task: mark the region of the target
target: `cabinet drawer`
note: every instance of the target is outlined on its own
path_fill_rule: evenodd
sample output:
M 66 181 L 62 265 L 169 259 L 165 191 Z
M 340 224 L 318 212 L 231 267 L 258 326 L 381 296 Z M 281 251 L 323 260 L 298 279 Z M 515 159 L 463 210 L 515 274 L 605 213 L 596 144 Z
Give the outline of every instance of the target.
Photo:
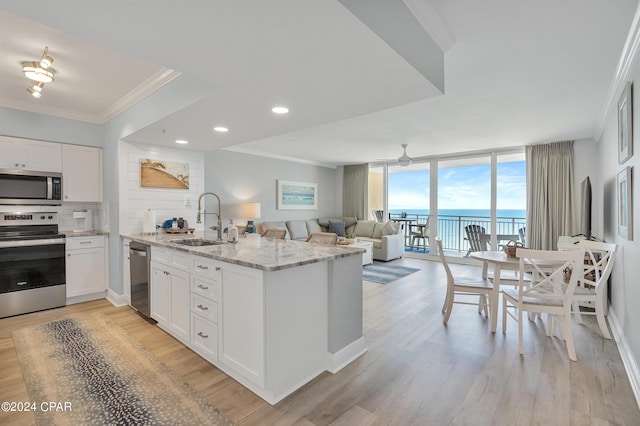
M 208 299 L 215 302 L 219 301 L 219 291 L 220 285 L 218 281 L 200 276 L 198 275 L 192 274 L 191 279 L 191 289 L 192 293 L 199 295 Z
M 104 236 L 90 236 L 88 237 L 67 237 L 65 242 L 67 250 L 82 249 L 101 247 L 104 247 Z
M 218 343 L 217 328 L 216 324 L 201 317 L 199 315 L 191 314 L 191 318 L 192 322 L 191 327 L 192 332 L 191 337 L 191 348 L 206 359 L 212 361 L 217 361 Z
M 191 312 L 201 315 L 207 319 L 213 322 L 218 323 L 218 306 L 217 302 L 212 301 L 208 299 L 197 295 L 192 293 L 191 296 Z
M 191 256 L 188 254 L 173 250 L 160 248 L 152 246 L 152 258 L 153 260 L 161 263 L 179 268 L 183 270 L 190 271 L 191 267 Z
M 214 278 L 219 273 L 220 267 L 215 260 L 205 258 L 201 256 L 192 256 L 193 260 L 193 272 L 211 276 Z

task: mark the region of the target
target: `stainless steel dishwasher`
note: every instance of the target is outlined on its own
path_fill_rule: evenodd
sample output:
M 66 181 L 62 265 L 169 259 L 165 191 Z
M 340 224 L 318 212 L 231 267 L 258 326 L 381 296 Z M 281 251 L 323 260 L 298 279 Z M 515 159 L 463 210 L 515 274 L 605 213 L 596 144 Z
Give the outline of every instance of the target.
M 132 241 L 129 246 L 130 260 L 131 306 L 144 316 L 150 319 L 150 268 L 151 250 L 150 245 Z

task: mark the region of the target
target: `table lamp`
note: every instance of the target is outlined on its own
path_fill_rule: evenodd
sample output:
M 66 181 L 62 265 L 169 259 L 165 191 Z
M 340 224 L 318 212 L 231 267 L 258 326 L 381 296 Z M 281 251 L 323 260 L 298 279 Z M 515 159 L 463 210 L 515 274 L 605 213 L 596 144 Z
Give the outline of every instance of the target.
M 256 227 L 254 223 L 254 219 L 260 218 L 261 212 L 261 204 L 256 202 L 248 202 L 243 204 L 241 210 L 242 216 L 248 219 L 245 231 L 247 234 L 256 233 Z

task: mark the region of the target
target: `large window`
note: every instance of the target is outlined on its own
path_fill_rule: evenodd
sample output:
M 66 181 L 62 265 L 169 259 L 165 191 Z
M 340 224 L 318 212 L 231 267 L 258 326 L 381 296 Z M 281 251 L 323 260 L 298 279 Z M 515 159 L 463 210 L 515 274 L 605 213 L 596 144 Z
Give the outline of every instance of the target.
M 491 156 L 482 156 L 471 158 L 444 160 L 438 161 L 438 232 L 443 242 L 443 246 L 450 254 L 467 255 L 470 251 L 468 231 L 490 234 L 491 227 Z
M 487 249 L 498 248 L 509 240 L 524 238 L 526 217 L 526 176 L 524 152 L 510 153 L 491 153 L 466 157 L 435 159 L 421 158 L 408 167 L 401 167 L 397 164 L 379 165 L 370 167 L 370 179 L 369 190 L 370 208 L 383 210 L 393 219 L 400 221 L 405 229 L 406 238 L 405 252 L 415 252 L 411 235 L 429 223 L 428 235 L 432 243 L 435 236 L 441 236 L 447 256 L 466 257 L 475 247 L 471 247 L 468 232 L 479 232 Z M 419 252 L 429 254 L 430 250 L 421 250 Z

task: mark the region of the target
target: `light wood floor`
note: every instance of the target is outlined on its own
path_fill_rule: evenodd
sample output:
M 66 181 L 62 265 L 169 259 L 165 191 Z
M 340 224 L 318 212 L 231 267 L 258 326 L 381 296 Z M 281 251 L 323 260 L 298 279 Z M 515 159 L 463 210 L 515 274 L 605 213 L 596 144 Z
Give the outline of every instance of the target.
M 471 306 L 455 305 L 448 326 L 443 325 L 441 311 L 445 285 L 442 266 L 438 263 L 414 259 L 403 259 L 392 263 L 422 268 L 419 272 L 387 285 L 364 282 L 364 334 L 370 351 L 337 374 L 324 373 L 275 406 L 270 406 L 159 329 L 146 322 L 128 307 L 116 308 L 102 300 L 0 320 L 0 401 L 29 401 L 11 336 L 12 330 L 32 324 L 42 323 L 90 312 L 103 312 L 146 347 L 161 361 L 237 423 L 251 425 L 448 425 L 640 425 L 640 414 L 615 343 L 601 338 L 595 320 L 573 328 L 579 362 L 570 362 L 561 339 L 546 337 L 542 322 L 527 322 L 525 329 L 525 356 L 518 356 L 516 323 L 510 319 L 506 336 L 500 330 L 494 335 L 489 332 L 490 324 Z M 33 415 L 0 412 L 0 424 L 35 424 Z M 453 264 L 454 273 L 480 274 L 477 268 Z

